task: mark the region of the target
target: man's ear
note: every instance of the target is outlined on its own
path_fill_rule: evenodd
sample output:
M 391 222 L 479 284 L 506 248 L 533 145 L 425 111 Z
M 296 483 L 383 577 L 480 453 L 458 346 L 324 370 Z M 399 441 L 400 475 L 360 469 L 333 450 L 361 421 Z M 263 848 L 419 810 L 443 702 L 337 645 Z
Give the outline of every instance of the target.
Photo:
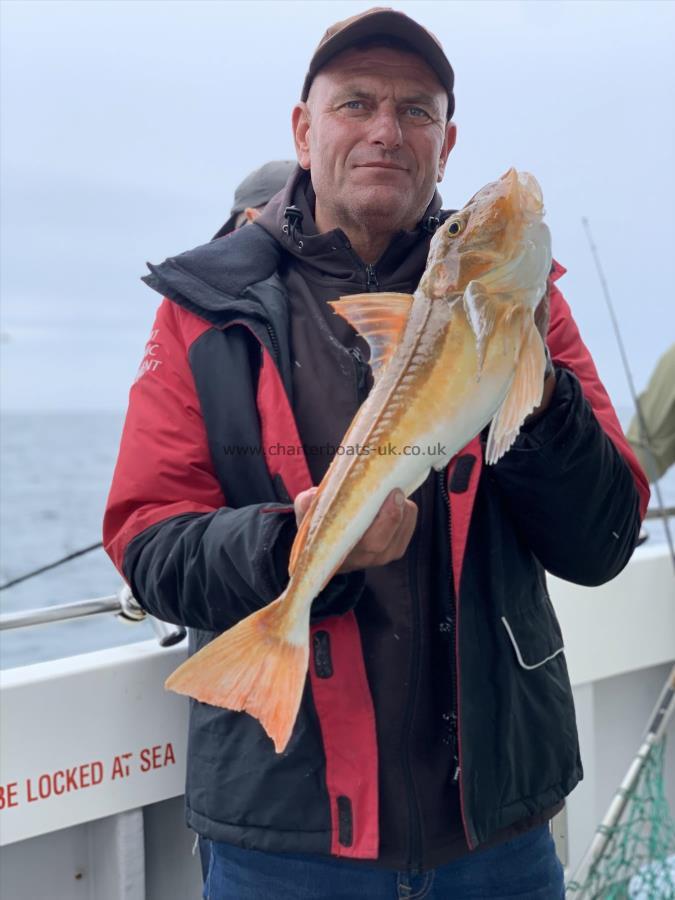
M 444 141 L 441 150 L 439 161 L 439 170 L 437 180 L 439 182 L 443 180 L 447 159 L 454 146 L 456 141 L 457 129 L 455 124 L 451 121 L 446 124 Z
M 308 106 L 305 102 L 300 102 L 293 108 L 292 115 L 292 129 L 298 163 L 304 170 L 310 170 L 310 156 L 309 139 L 310 117 Z

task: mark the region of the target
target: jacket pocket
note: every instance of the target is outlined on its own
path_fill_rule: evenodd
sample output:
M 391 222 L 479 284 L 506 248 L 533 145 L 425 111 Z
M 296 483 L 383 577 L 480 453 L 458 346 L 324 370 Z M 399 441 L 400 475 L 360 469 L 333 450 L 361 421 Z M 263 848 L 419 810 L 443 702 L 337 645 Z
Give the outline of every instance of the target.
M 564 652 L 564 644 L 560 628 L 549 601 L 538 609 L 508 617 L 502 616 L 501 621 L 507 634 L 519 666 L 528 671 L 538 669 Z

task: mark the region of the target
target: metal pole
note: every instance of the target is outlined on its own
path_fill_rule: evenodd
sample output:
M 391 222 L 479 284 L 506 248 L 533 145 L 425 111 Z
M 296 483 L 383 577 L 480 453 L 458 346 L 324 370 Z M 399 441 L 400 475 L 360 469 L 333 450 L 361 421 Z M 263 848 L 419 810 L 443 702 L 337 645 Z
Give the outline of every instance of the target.
M 26 611 L 5 614 L 0 617 L 0 630 L 4 630 L 61 621 L 112 612 L 119 613 L 122 609 L 118 594 L 110 596 L 40 608 Z
M 652 464 L 656 466 L 652 448 L 653 444 L 648 431 L 640 403 L 635 388 L 625 348 L 606 279 L 600 261 L 598 252 L 591 233 L 589 221 L 585 216 L 581 220 L 586 233 L 614 330 L 634 406 L 637 414 L 639 426 L 647 449 L 652 459 Z M 664 503 L 659 484 L 657 479 L 653 484 L 664 528 L 674 570 L 675 570 L 675 548 Z
M 0 631 L 63 621 L 106 613 L 116 613 L 119 618 L 128 622 L 138 622 L 148 619 L 161 646 L 168 647 L 180 642 L 186 637 L 185 627 L 165 622 L 147 614 L 137 602 L 127 585 L 123 585 L 120 591 L 115 595 L 7 614 L 0 616 Z
M 663 514 L 669 517 L 675 516 L 675 507 L 668 507 L 662 510 L 656 509 L 648 510 L 645 516 L 645 520 L 650 520 L 654 519 L 661 518 Z

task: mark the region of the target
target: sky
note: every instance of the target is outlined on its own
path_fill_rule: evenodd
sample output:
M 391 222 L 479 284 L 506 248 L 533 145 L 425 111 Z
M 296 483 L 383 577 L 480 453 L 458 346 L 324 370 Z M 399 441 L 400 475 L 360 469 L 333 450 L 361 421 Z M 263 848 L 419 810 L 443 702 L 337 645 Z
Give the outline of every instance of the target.
M 272 158 L 294 158 L 289 119 L 311 55 L 326 26 L 369 6 L 359 2 L 239 2 L 164 0 L 2 0 L 0 7 L 0 403 L 5 410 L 123 410 L 160 298 L 140 281 L 146 265 L 208 241 L 228 216 L 235 186 L 252 169 Z M 675 173 L 675 3 L 532 0 L 528 2 L 395 2 L 439 37 L 455 70 L 458 138 L 440 188 L 446 206 L 455 208 L 511 166 L 534 173 L 542 185 L 555 256 L 569 271 L 559 283 L 615 404 L 630 405 L 630 394 L 580 217 L 590 220 L 638 389 L 644 387 L 657 358 L 675 338 L 675 304 L 671 271 L 675 247 L 673 212 Z

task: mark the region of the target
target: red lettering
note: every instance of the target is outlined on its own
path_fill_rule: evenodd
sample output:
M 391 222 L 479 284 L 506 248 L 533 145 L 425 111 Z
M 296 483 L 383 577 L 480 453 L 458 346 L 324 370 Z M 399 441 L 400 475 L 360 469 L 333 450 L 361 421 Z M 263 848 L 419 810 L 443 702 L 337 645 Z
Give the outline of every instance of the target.
M 38 783 L 38 794 L 41 799 L 46 799 L 50 796 L 51 792 L 51 780 L 49 774 L 44 774 L 39 776 Z
M 140 753 L 141 763 L 140 768 L 141 772 L 146 772 L 152 767 L 150 758 L 151 750 L 148 748 L 143 748 Z
M 55 795 L 60 795 L 64 793 L 66 789 L 66 787 L 64 783 L 65 775 L 63 771 L 60 770 L 54 773 L 53 780 L 53 790 Z
M 31 778 L 26 779 L 26 793 L 28 802 L 34 802 L 38 800 L 61 795 L 100 784 L 103 780 L 104 772 L 103 764 L 99 761 L 89 762 L 63 770 L 57 770 L 53 773 L 44 773 L 37 777 L 37 794 Z M 0 787 L 0 809 L 2 809 L 3 793 Z M 15 799 L 14 792 L 11 798 Z M 10 805 L 17 805 L 15 802 Z
M 33 802 L 39 799 L 38 797 L 33 795 L 32 790 L 32 782 L 29 777 L 26 781 L 26 791 L 28 802 Z
M 18 806 L 17 788 L 17 784 L 15 781 L 4 786 L 0 785 L 0 810 L 1 810 Z
M 154 745 L 150 747 L 143 748 L 139 754 L 141 762 L 140 767 L 141 772 L 147 772 L 153 769 L 158 769 L 171 764 L 175 764 L 175 756 L 171 742 L 164 745 Z

